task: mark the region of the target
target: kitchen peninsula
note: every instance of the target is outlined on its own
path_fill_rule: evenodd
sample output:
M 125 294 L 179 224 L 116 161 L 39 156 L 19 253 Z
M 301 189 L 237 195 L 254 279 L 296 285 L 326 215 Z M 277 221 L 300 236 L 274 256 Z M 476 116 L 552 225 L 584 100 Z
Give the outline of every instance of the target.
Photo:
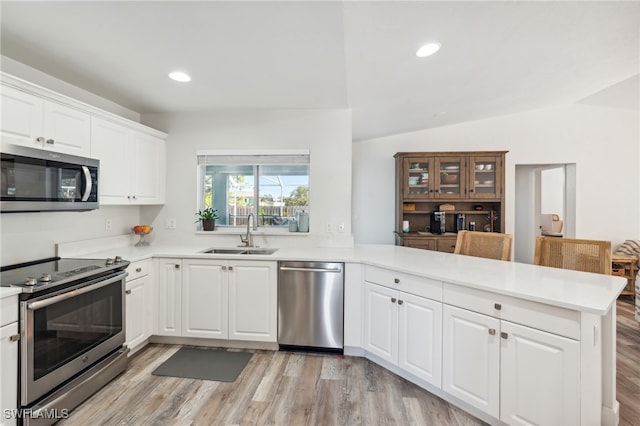
M 158 317 L 162 316 L 158 285 L 163 279 L 160 265 L 169 261 L 185 265 L 191 262 L 260 262 L 276 269 L 278 260 L 316 260 L 345 262 L 345 354 L 365 357 L 488 422 L 514 424 L 524 421 L 548 424 L 618 424 L 618 407 L 615 391 L 615 301 L 625 284 L 622 278 L 385 245 L 357 245 L 352 248 L 280 248 L 272 255 L 251 255 L 205 254 L 206 245 L 194 246 L 157 245 L 143 248 L 121 247 L 95 254 L 77 244 L 61 244 L 57 254 L 67 257 L 82 255 L 86 257 L 111 257 L 116 254 L 133 262 L 129 271 L 136 278 L 138 262 L 154 262 L 148 275 L 156 318 L 148 340 L 179 338 L 162 336 Z M 241 347 L 247 342 L 201 338 L 202 345 L 213 346 L 220 344 Z

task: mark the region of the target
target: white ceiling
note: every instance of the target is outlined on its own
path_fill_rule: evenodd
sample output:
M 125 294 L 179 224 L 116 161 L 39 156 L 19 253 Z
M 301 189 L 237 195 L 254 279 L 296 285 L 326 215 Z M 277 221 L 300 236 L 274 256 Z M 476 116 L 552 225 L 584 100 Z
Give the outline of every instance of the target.
M 191 111 L 222 108 L 349 108 L 353 109 L 353 138 L 359 140 L 576 102 L 597 103 L 602 98 L 608 106 L 638 109 L 638 83 L 640 40 L 640 1 L 566 2 L 522 2 L 340 1 L 228 2 L 217 1 L 107 2 L 25 2 L 1 1 L 1 54 L 141 113 Z M 422 43 L 435 40 L 442 44 L 442 50 L 430 58 L 417 59 L 414 52 Z M 194 80 L 187 85 L 169 81 L 167 73 L 177 68 L 190 72 Z

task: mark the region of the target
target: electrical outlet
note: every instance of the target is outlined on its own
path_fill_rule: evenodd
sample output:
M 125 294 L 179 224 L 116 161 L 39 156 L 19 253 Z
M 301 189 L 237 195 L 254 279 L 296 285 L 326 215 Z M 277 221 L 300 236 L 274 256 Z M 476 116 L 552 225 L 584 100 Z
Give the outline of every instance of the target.
M 331 222 L 327 222 L 326 225 L 326 233 L 333 233 L 333 224 Z
M 105 219 L 105 229 L 106 231 L 110 231 L 112 228 L 112 223 L 111 219 Z
M 344 233 L 345 231 L 345 224 L 346 223 L 342 222 L 338 224 L 338 230 L 337 228 L 338 233 Z
M 169 229 L 176 229 L 176 219 L 174 218 L 169 218 L 167 219 L 166 220 L 166 228 Z

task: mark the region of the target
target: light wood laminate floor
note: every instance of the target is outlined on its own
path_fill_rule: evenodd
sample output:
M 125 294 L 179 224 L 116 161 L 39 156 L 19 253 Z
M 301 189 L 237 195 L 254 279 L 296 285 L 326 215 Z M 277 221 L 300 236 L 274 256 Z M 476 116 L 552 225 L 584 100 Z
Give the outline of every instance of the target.
M 470 415 L 367 360 L 360 358 L 288 352 L 252 351 L 254 355 L 235 383 L 228 383 L 154 376 L 150 373 L 175 352 L 180 346 L 154 344 L 149 346 L 131 359 L 128 370 L 71 413 L 60 425 L 211 425 L 215 424 L 260 425 L 476 425 L 484 424 Z M 640 326 L 633 318 L 633 305 L 628 301 L 618 301 L 618 339 L 617 398 L 621 405 L 620 426 L 640 425 Z

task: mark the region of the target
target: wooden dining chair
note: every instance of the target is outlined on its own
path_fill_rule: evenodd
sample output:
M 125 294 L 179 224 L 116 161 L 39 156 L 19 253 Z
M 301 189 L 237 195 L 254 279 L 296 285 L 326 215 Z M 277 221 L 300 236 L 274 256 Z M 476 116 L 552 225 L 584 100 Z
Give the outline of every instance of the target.
M 507 261 L 511 260 L 511 256 L 512 234 L 506 234 L 489 232 L 469 231 L 458 231 L 454 254 L 459 254 Z
M 558 268 L 605 274 L 611 275 L 611 241 L 573 239 L 539 236 L 536 240 L 533 264 Z

